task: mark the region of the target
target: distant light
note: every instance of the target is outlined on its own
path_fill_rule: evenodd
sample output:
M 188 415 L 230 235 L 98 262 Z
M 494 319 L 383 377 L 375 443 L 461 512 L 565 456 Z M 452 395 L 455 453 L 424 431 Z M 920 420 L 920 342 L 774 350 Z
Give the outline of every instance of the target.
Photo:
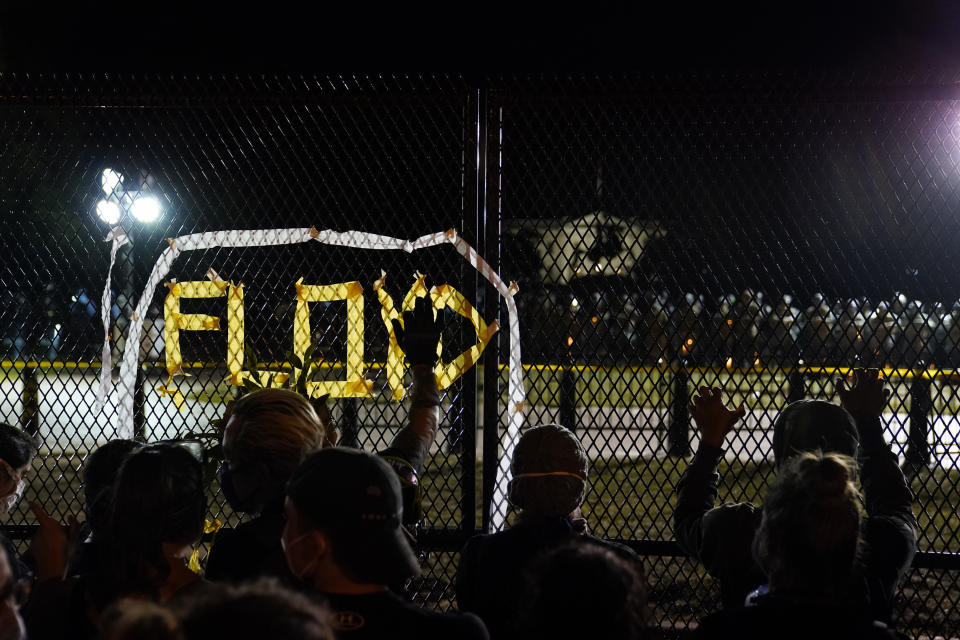
M 574 340 L 572 336 L 568 336 L 568 340 L 567 341 L 568 347 L 573 345 L 574 341 Z
M 579 307 L 579 301 L 575 298 L 573 298 L 571 302 L 571 307 L 575 308 Z
M 154 197 L 139 197 L 133 200 L 130 210 L 131 215 L 137 220 L 143 223 L 149 223 L 154 221 L 159 217 L 161 210 L 159 201 Z
M 109 168 L 107 168 L 102 173 L 100 179 L 101 186 L 105 194 L 112 195 L 123 180 L 123 175 Z
M 104 222 L 108 224 L 117 224 L 119 221 L 122 213 L 118 204 L 114 202 L 105 200 L 102 200 L 97 203 L 96 210 L 97 216 Z
M 78 300 L 77 296 L 76 295 L 74 295 L 70 297 L 72 302 L 77 302 Z

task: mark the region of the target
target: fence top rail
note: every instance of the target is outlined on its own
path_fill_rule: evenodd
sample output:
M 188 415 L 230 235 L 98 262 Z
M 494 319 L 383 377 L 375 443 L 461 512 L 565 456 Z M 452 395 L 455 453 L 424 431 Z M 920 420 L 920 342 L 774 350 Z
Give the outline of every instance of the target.
M 713 373 L 764 374 L 782 374 L 787 375 L 798 372 L 804 375 L 819 376 L 846 376 L 851 374 L 856 367 L 842 366 L 800 366 L 768 367 L 759 366 L 749 367 L 654 365 L 571 365 L 549 364 L 523 364 L 524 371 L 582 372 L 607 371 L 611 370 L 641 372 L 681 372 L 703 374 Z M 879 368 L 879 372 L 886 378 L 912 379 L 916 378 L 960 383 L 960 369 L 936 368 Z M 1 360 L 0 365 L 1 369 L 100 369 L 101 362 Z M 197 361 L 181 363 L 184 369 L 213 369 L 227 366 L 225 362 L 208 362 Z M 292 364 L 285 362 L 259 362 L 258 367 L 272 369 L 292 369 Z M 322 362 L 318 366 L 325 369 L 340 369 L 346 366 L 344 362 Z M 145 369 L 165 369 L 165 363 L 153 361 L 140 364 Z M 378 370 L 385 368 L 386 362 L 365 362 L 363 366 L 367 369 Z M 498 364 L 498 370 L 507 372 L 510 368 L 508 364 Z M 477 368 L 482 370 L 485 366 L 478 363 Z

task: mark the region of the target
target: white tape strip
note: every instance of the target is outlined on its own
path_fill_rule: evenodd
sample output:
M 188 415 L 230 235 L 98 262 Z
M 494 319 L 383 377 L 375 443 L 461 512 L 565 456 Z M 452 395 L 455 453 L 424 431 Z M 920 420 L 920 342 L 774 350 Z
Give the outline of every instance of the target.
M 101 376 L 100 385 L 94 403 L 94 408 L 97 412 L 102 409 L 108 396 L 112 379 L 112 348 L 110 340 L 111 328 L 110 324 L 112 307 L 111 295 L 112 273 L 119 247 L 131 242 L 129 237 L 121 227 L 117 226 L 110 231 L 105 240 L 112 242 L 108 271 L 105 286 L 101 300 L 101 314 L 104 331 L 104 342 L 101 355 Z
M 508 413 L 509 418 L 506 437 L 503 441 L 503 454 L 499 457 L 496 483 L 491 503 L 490 524 L 494 531 L 501 531 L 505 524 L 508 500 L 508 487 L 511 473 L 510 467 L 515 447 L 519 439 L 524 420 L 525 394 L 521 356 L 519 319 L 513 291 L 473 248 L 456 234 L 452 232 L 450 240 L 461 254 L 495 287 L 504 300 L 508 311 L 509 333 L 510 340 L 509 344 Z
M 295 229 L 245 230 L 218 231 L 186 235 L 169 240 L 169 246 L 158 259 L 140 297 L 129 328 L 119 376 L 121 398 L 116 425 L 117 437 L 132 438 L 134 434 L 133 421 L 134 389 L 139 356 L 139 345 L 143 322 L 153 294 L 169 272 L 173 263 L 182 252 L 220 247 L 254 247 L 293 244 L 315 240 L 325 244 L 371 250 L 401 250 L 409 253 L 419 249 L 450 243 L 483 277 L 489 281 L 503 298 L 509 315 L 509 346 L 508 413 L 509 419 L 503 454 L 499 460 L 496 485 L 491 508 L 491 527 L 500 531 L 506 522 L 507 488 L 510 478 L 510 461 L 523 424 L 525 396 L 521 357 L 519 319 L 513 291 L 477 252 L 453 230 L 425 235 L 413 241 L 357 231 L 342 232 L 300 228 Z M 109 330 L 105 342 L 105 349 L 109 349 Z M 109 297 L 109 274 L 105 296 Z
M 294 244 L 311 240 L 310 229 L 274 229 L 270 230 L 239 230 L 208 232 L 182 236 L 168 240 L 169 246 L 157 260 L 136 307 L 134 318 L 130 325 L 119 375 L 121 394 L 116 426 L 117 438 L 134 438 L 133 415 L 134 388 L 136 384 L 136 373 L 139 357 L 139 347 L 143 322 L 153 295 L 159 285 L 166 277 L 174 261 L 183 251 L 198 250 L 220 247 L 249 247 Z

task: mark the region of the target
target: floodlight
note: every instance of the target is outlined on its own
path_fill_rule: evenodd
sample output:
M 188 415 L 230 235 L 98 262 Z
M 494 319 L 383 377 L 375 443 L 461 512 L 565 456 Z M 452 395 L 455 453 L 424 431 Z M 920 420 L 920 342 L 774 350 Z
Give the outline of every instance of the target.
M 130 212 L 137 221 L 144 223 L 149 223 L 155 221 L 159 216 L 161 212 L 160 202 L 154 197 L 148 195 L 144 197 L 138 197 L 134 199 L 130 207 Z
M 103 170 L 100 179 L 101 186 L 105 194 L 110 195 L 114 193 L 117 188 L 123 181 L 123 175 L 109 168 Z
M 104 222 L 112 225 L 118 223 L 122 213 L 119 205 L 115 202 L 107 200 L 100 200 L 96 206 L 96 212 L 98 217 Z

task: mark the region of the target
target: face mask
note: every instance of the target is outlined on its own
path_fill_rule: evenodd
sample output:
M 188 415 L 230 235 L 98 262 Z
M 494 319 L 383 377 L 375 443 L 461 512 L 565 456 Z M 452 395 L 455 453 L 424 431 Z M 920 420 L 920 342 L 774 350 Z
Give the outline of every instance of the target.
M 308 583 L 307 577 L 309 573 L 313 568 L 317 561 L 317 557 L 315 555 L 304 563 L 304 552 L 297 553 L 296 548 L 303 549 L 303 541 L 311 535 L 308 531 L 287 542 L 286 537 L 281 535 L 281 545 L 287 560 L 287 564 L 290 571 L 297 580 L 303 583 Z
M 0 501 L 0 511 L 4 516 L 13 510 L 21 499 L 25 491 L 27 485 L 26 480 L 21 477 L 18 481 L 13 493 L 7 496 Z
M 5 515 L 12 511 L 23 495 L 26 487 L 26 482 L 21 473 L 12 468 L 11 465 L 4 460 L 0 458 L 0 466 L 9 478 L 16 481 L 13 491 L 0 499 L 0 515 Z

